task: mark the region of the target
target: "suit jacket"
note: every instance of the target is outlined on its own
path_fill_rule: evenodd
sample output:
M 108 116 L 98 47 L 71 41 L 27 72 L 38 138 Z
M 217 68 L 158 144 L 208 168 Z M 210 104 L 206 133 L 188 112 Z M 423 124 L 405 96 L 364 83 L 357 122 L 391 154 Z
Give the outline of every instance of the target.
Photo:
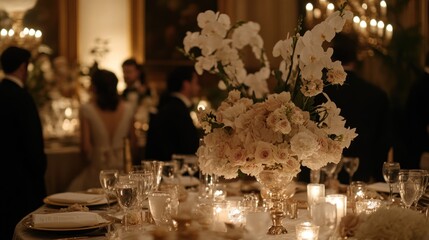
M 387 94 L 382 90 L 374 85 L 359 77 L 353 72 L 347 71 L 347 79 L 343 86 L 331 86 L 326 89 L 326 92 L 331 99 L 341 110 L 340 115 L 344 117 L 346 121 L 346 126 L 356 129 L 357 136 L 352 142 L 349 148 L 343 150 L 343 155 L 348 156 L 356 156 L 360 158 L 359 166 L 353 177 L 353 180 L 368 181 L 372 178 L 377 181 L 383 181 L 382 170 L 383 161 L 387 161 L 388 152 L 391 145 L 391 131 L 392 121 L 389 100 Z M 342 182 L 347 182 L 347 178 L 343 171 Z
M 158 109 L 158 113 L 152 116 L 150 120 L 148 133 L 145 158 L 148 159 L 161 160 L 166 161 L 171 160 L 172 154 L 195 154 L 199 145 L 199 133 L 190 116 L 190 111 L 182 100 L 176 97 L 172 96 L 165 100 L 164 98 Z
M 43 204 L 43 199 L 46 195 L 46 191 L 44 177 L 47 165 L 46 156 L 44 152 L 44 145 L 41 124 L 37 108 L 31 96 L 27 91 L 8 79 L 4 79 L 0 84 L 0 159 L 2 172 L 0 176 L 4 195 L 1 213 L 0 235 L 6 239 L 11 239 L 15 226 L 23 217 Z
M 386 93 L 374 85 L 359 77 L 353 72 L 347 71 L 347 78 L 343 86 L 332 85 L 325 88 L 325 91 L 329 97 L 341 110 L 340 115 L 344 117 L 346 122 L 346 127 L 355 128 L 358 135 L 351 143 L 349 148 L 344 149 L 343 154 L 345 156 L 359 157 L 360 161 L 357 171 L 353 174 L 353 181 L 363 181 L 367 182 L 371 180 L 380 181 L 384 181 L 382 174 L 382 168 L 383 162 L 387 160 L 388 152 L 391 145 L 391 114 L 389 100 Z M 345 183 L 349 183 L 349 177 L 343 168 L 339 175 L 340 182 Z M 309 173 L 308 169 L 303 169 L 302 177 L 303 181 L 308 181 L 307 176 Z M 319 95 L 315 98 L 318 103 L 326 101 L 323 96 Z

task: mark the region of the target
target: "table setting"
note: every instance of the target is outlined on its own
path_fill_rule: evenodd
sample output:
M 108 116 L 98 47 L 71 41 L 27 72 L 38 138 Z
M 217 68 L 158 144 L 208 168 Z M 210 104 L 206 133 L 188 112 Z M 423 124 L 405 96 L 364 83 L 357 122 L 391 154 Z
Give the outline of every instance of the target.
M 122 239 L 295 239 L 305 240 L 362 239 L 429 239 L 428 205 L 418 203 L 426 193 L 429 174 L 425 171 L 400 169 L 398 164 L 386 162 L 381 170 L 386 183 L 368 183 L 353 180 L 361 159 L 354 156 L 344 156 L 343 152 L 358 134 L 356 129 L 347 127 L 339 109 L 322 90 L 325 85 L 343 85 L 347 76 L 340 62 L 331 60 L 332 48 L 324 49 L 323 44 L 332 40 L 336 33 L 341 32 L 346 21 L 353 18 L 346 1 L 325 20 L 301 35 L 299 31 L 276 43 L 272 52 L 273 56 L 281 58 L 280 68 L 272 71 L 259 33 L 260 25 L 250 21 L 231 24 L 229 16 L 208 10 L 199 14 L 197 20 L 201 31 L 187 33 L 183 41 L 182 53 L 195 63 L 195 71 L 201 75 L 205 70 L 219 77 L 219 85 L 229 93 L 217 109 L 201 109 L 197 115 L 205 134 L 195 156 L 173 155 L 171 161 L 145 160 L 128 172 L 121 169 L 102 169 L 99 175 L 102 193 L 58 193 L 45 198 L 46 205 L 32 213 L 17 226 L 18 235 L 45 234 L 45 239 L 54 239 L 50 221 L 55 221 L 57 230 L 70 230 L 70 225 L 79 230 L 94 230 L 96 236 L 111 240 Z M 252 52 L 261 65 L 251 73 L 247 71 L 239 53 L 246 48 Z M 303 166 L 311 169 L 311 181 L 307 183 L 297 182 L 297 176 Z M 350 185 L 338 183 L 337 176 L 342 167 L 349 173 Z M 272 73 L 278 81 L 274 92 L 270 94 L 267 81 Z M 327 101 L 316 106 L 314 96 L 322 94 Z M 68 206 L 65 211 L 49 209 L 49 205 Z M 329 177 L 324 182 L 319 174 L 323 172 Z M 74 211 L 73 206 L 84 209 L 88 211 Z M 17 236 L 16 240 L 30 238 Z M 75 239 L 82 234 L 74 234 Z M 82 235 L 88 237 L 89 231 Z

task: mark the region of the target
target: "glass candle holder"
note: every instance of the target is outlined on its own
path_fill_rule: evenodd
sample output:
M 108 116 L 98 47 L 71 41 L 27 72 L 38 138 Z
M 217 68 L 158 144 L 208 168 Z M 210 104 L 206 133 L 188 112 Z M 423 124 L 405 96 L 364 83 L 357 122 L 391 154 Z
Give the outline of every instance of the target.
M 381 207 L 382 201 L 378 199 L 362 199 L 364 200 L 357 201 L 356 204 L 356 213 L 358 214 L 363 213 L 370 214 L 374 212 Z
M 322 200 L 325 196 L 325 185 L 323 184 L 309 183 L 311 184 L 307 184 L 307 200 L 309 211 L 310 217 L 314 216 L 313 215 L 313 213 L 312 213 L 314 205 Z
M 316 240 L 318 239 L 319 231 L 319 226 L 315 225 L 310 222 L 304 222 L 297 225 L 296 226 L 296 234 L 297 240 Z
M 339 224 L 343 216 L 344 217 L 346 215 L 347 209 L 347 198 L 345 195 L 337 194 L 330 194 L 325 197 L 325 201 L 329 203 L 333 204 L 336 206 L 337 218 L 337 225 Z

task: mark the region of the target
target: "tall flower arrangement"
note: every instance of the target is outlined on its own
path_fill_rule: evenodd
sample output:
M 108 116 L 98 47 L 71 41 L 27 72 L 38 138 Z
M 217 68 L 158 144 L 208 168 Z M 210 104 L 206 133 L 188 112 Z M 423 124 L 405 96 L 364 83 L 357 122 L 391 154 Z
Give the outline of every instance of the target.
M 355 129 L 345 128 L 345 120 L 340 114 L 340 110 L 323 92 L 324 87 L 331 84 L 343 85 L 346 75 L 339 61 L 332 62 L 331 57 L 333 52 L 332 48 L 324 49 L 321 44 L 332 40 L 336 33 L 341 31 L 347 19 L 351 19 L 352 15 L 342 5 L 338 11 L 332 14 L 324 21 L 301 36 L 298 29 L 295 34 L 277 42 L 272 51 L 273 56 L 283 58 L 278 69 L 271 71 L 269 62 L 263 47 L 263 40 L 259 34 L 260 26 L 254 22 L 241 22 L 231 25 L 229 16 L 208 10 L 198 15 L 199 32 L 188 32 L 184 40 L 183 53 L 195 62 L 195 70 L 199 75 L 206 71 L 217 75 L 220 79 L 219 87 L 229 92 L 228 96 L 216 110 L 208 109 L 199 111 L 199 119 L 205 132 L 204 143 L 197 151 L 201 170 L 207 174 L 214 174 L 228 178 L 235 178 L 239 170 L 246 174 L 257 176 L 263 169 L 276 169 L 298 174 L 301 165 L 317 170 L 329 162 L 339 163 L 343 149 L 347 147 L 356 136 Z M 248 72 L 239 54 L 246 48 L 250 49 L 260 62 L 260 68 L 254 72 Z M 267 81 L 272 73 L 277 80 L 277 85 L 273 93 L 269 92 Z M 316 106 L 313 101 L 315 96 L 322 93 L 328 100 L 324 103 Z

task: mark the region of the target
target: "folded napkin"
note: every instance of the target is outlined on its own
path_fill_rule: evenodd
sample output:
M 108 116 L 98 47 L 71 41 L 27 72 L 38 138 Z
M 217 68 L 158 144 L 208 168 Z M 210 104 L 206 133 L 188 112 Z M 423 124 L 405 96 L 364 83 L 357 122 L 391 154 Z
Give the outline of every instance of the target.
M 88 204 L 101 201 L 106 198 L 104 197 L 106 196 L 99 194 L 91 194 L 83 193 L 69 192 L 65 192 L 63 193 L 59 193 L 48 196 L 47 199 L 53 202 L 71 204 L 75 203 L 84 204 Z
M 390 191 L 388 183 L 380 182 L 375 182 L 377 183 L 369 184 L 367 187 L 367 188 L 378 192 L 382 192 L 389 193 Z M 399 191 L 397 186 L 395 185 L 397 184 L 393 184 L 393 193 L 398 193 Z
M 50 228 L 54 229 L 69 228 L 76 228 L 94 226 L 100 224 L 109 222 L 98 214 L 91 212 L 60 212 L 62 213 L 38 214 L 33 214 L 32 216 L 33 224 L 34 228 Z

